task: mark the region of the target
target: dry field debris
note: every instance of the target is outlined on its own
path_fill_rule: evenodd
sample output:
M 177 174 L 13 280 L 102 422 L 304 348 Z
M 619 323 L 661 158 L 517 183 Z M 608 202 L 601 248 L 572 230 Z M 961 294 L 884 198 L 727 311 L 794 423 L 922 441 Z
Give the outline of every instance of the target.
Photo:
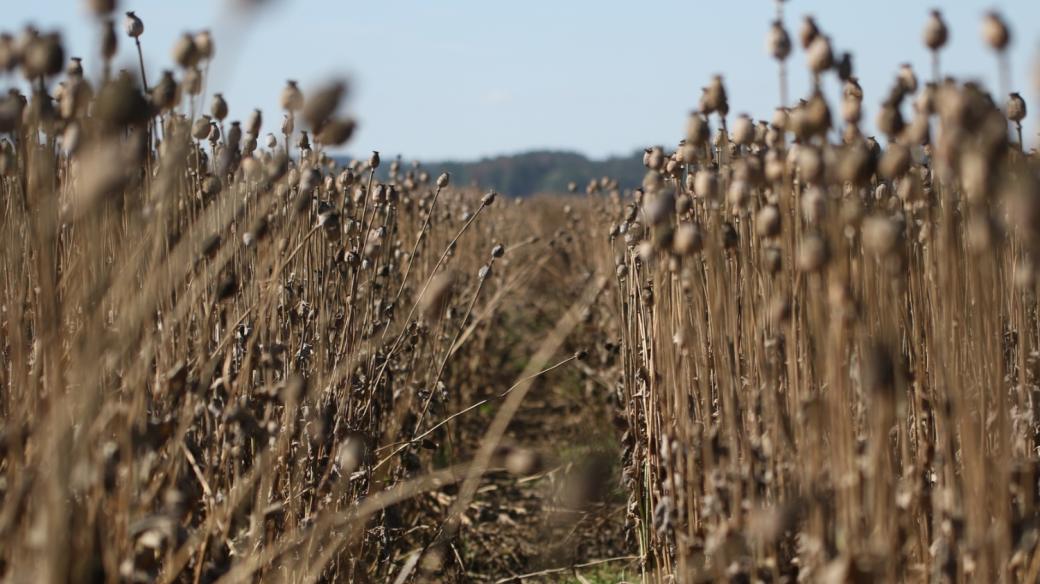
M 709 78 L 676 148 L 648 147 L 642 188 L 624 191 L 609 177 L 592 179 L 581 194 L 516 199 L 453 184 L 449 175 L 378 154 L 344 163 L 329 154 L 350 141 L 357 124 L 346 108 L 349 85 L 338 78 L 313 88 L 286 81 L 277 111 L 235 120 L 209 69 L 220 43 L 207 31 L 184 33 L 172 46 L 170 70 L 148 76 L 144 15 L 117 16 L 115 0 L 92 0 L 102 75 L 91 80 L 56 32 L 30 29 L 0 34 L 0 74 L 9 87 L 0 104 L 0 582 L 386 582 L 612 580 L 659 582 L 1036 582 L 1040 577 L 1040 313 L 1040 160 L 1025 145 L 1027 108 L 1008 67 L 1009 26 L 997 12 L 984 14 L 980 39 L 1001 73 L 997 90 L 951 76 L 940 57 L 951 33 L 939 10 L 923 16 L 923 44 L 934 66 L 922 79 L 906 64 L 869 108 L 849 54 L 810 16 L 790 35 L 780 1 L 765 48 L 778 65 L 780 106 L 769 121 L 731 113 L 723 76 Z M 814 84 L 806 96 L 789 102 L 787 64 L 794 50 L 804 51 Z M 133 40 L 139 69 L 113 70 L 117 46 Z M 843 84 L 836 101 L 821 89 L 830 75 Z

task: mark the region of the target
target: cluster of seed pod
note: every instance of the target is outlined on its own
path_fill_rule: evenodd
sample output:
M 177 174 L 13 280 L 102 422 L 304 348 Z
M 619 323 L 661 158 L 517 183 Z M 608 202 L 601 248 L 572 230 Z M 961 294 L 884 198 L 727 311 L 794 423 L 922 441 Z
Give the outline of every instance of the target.
M 409 487 L 455 453 L 449 441 L 477 442 L 482 433 L 448 414 L 476 412 L 471 404 L 496 398 L 511 372 L 489 356 L 501 354 L 503 363 L 527 360 L 529 344 L 498 333 L 509 326 L 502 312 L 519 298 L 541 317 L 569 306 L 577 292 L 550 273 L 566 273 L 580 243 L 536 220 L 553 212 L 500 204 L 497 193 L 452 186 L 450 177 L 398 159 L 336 157 L 334 149 L 350 141 L 356 122 L 343 109 L 348 85 L 338 79 L 303 92 L 292 80 L 282 89 L 283 124 L 270 131 L 259 109 L 236 121 L 225 95 L 205 91 L 222 80 L 207 79 L 216 46 L 209 32 L 184 33 L 173 43 L 171 68 L 154 77 L 142 71 L 109 71 L 120 37 L 111 21 L 116 2 L 91 1 L 101 29 L 103 74 L 90 79 L 80 58 L 67 58 L 59 35 L 28 28 L 16 35 L 0 34 L 0 73 L 13 87 L 0 97 L 0 228 L 4 274 L 26 273 L 26 279 L 4 278 L 0 327 L 0 509 L 0 578 L 71 581 L 86 573 L 114 581 L 216 580 L 234 570 L 256 570 L 255 578 L 289 569 L 307 578 L 389 579 L 399 566 L 378 561 L 430 543 L 383 521 L 367 530 L 368 518 L 350 515 L 372 493 Z M 265 552 L 302 545 L 337 551 L 324 562 Z M 143 15 L 126 14 L 124 31 L 140 49 L 146 42 Z M 535 472 L 529 450 L 519 449 L 506 465 L 518 472 Z M 557 294 L 548 312 L 532 304 L 542 288 Z M 355 528 L 363 541 L 360 556 L 342 530 Z M 413 511 L 417 522 L 443 520 L 421 506 Z M 468 567 L 448 561 L 432 581 Z
M 806 98 L 778 108 L 771 120 L 756 121 L 746 114 L 730 117 L 726 87 L 718 75 L 705 88 L 676 149 L 647 148 L 642 188 L 604 203 L 611 216 L 608 239 L 617 283 L 619 332 L 624 364 L 619 388 L 632 454 L 624 459 L 626 482 L 642 496 L 630 506 L 655 570 L 681 581 L 845 581 L 851 579 L 962 581 L 1035 578 L 1024 563 L 1037 553 L 1037 530 L 1015 528 L 1040 516 L 1019 498 L 1036 485 L 1015 469 L 1034 468 L 1038 412 L 1032 398 L 1040 381 L 1031 364 L 1037 346 L 1037 262 L 1040 255 L 1040 165 L 1021 139 L 1027 104 L 1017 92 L 999 100 L 979 83 L 938 76 L 938 56 L 951 34 L 938 10 L 926 22 L 922 39 L 937 63 L 931 80 L 921 83 L 910 65 L 901 65 L 876 111 L 877 139 L 863 131 L 864 95 L 848 53 L 838 53 L 815 20 L 807 16 L 797 36 L 815 83 Z M 1001 16 L 991 12 L 983 19 L 982 41 L 1004 58 L 1011 35 Z M 766 50 L 783 67 L 792 51 L 791 38 L 779 19 L 769 29 Z M 843 88 L 836 108 L 819 88 L 823 77 L 834 74 Z M 749 528 L 755 516 L 782 523 L 782 528 Z M 970 428 L 982 445 L 966 445 L 958 429 Z M 992 520 L 1003 535 L 991 540 Z M 986 492 L 992 503 L 968 495 Z

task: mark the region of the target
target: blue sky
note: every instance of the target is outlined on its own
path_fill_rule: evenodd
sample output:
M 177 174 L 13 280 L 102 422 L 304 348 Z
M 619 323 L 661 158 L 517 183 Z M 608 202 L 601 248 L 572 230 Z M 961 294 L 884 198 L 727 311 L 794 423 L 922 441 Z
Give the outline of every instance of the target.
M 778 101 L 777 68 L 764 51 L 764 37 L 776 9 L 772 0 L 697 1 L 693 0 L 527 0 L 512 2 L 484 0 L 271 0 L 247 19 L 222 0 L 121 0 L 121 10 L 134 9 L 147 25 L 142 38 L 150 79 L 170 65 L 169 49 L 179 33 L 208 27 L 216 34 L 217 51 L 210 91 L 222 91 L 230 103 L 231 119 L 244 118 L 254 106 L 265 111 L 265 132 L 276 129 L 281 117 L 276 100 L 286 78 L 298 79 L 304 90 L 334 74 L 347 75 L 353 84 L 347 109 L 359 119 L 361 128 L 347 150 L 360 153 L 372 150 L 424 159 L 468 159 L 535 148 L 574 149 L 596 157 L 622 153 L 650 144 L 674 144 L 682 135 L 686 113 L 696 105 L 700 88 L 717 72 L 725 75 L 733 114 L 745 112 L 767 120 Z M 910 62 L 923 80 L 930 73 L 930 58 L 920 42 L 921 29 L 930 8 L 940 6 L 951 29 L 951 41 L 943 55 L 944 71 L 996 86 L 996 58 L 980 41 L 980 16 L 988 8 L 997 8 L 1013 26 L 1013 85 L 1029 98 L 1030 116 L 1040 113 L 1031 74 L 1040 38 L 1040 4 L 1032 0 L 977 1 L 973 0 L 790 0 L 786 5 L 786 23 L 794 38 L 803 14 L 813 14 L 839 50 L 851 50 L 866 94 L 867 120 L 872 118 L 900 63 Z M 6 3 L 4 25 L 11 28 L 30 22 L 44 29 L 61 28 L 73 54 L 83 56 L 89 73 L 96 66 L 95 29 L 80 0 L 36 0 Z M 805 94 L 809 84 L 800 50 L 790 59 L 792 97 Z M 131 39 L 121 36 L 121 64 L 137 67 Z

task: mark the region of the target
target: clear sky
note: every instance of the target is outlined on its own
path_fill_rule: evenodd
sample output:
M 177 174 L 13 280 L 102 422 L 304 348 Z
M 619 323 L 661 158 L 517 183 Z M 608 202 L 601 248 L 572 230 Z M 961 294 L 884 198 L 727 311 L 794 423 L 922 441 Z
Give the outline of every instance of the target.
M 716 73 L 724 73 L 733 114 L 745 112 L 767 120 L 779 99 L 776 66 L 764 51 L 764 37 L 776 10 L 773 1 L 621 0 L 269 0 L 249 19 L 231 11 L 223 0 L 121 0 L 121 10 L 134 9 L 147 25 L 142 41 L 151 80 L 170 65 L 169 50 L 178 33 L 210 27 L 216 37 L 217 49 L 211 91 L 222 91 L 230 103 L 231 119 L 244 118 L 254 106 L 265 111 L 265 133 L 278 127 L 277 97 L 287 77 L 299 80 L 304 90 L 334 74 L 347 75 L 353 84 L 347 109 L 359 119 L 360 130 L 347 149 L 355 154 L 373 150 L 423 159 L 469 159 L 536 148 L 574 149 L 595 157 L 629 152 L 649 144 L 674 144 L 681 137 L 687 112 L 696 106 L 700 88 Z M 930 73 L 930 59 L 921 42 L 921 30 L 930 8 L 940 6 L 951 29 L 951 40 L 943 56 L 943 71 L 996 85 L 996 58 L 980 41 L 980 17 L 988 8 L 997 8 L 1013 26 L 1013 84 L 1029 99 L 1030 117 L 1040 114 L 1031 74 L 1040 38 L 1040 3 L 1032 0 L 789 0 L 785 20 L 794 40 L 803 14 L 813 14 L 839 50 L 851 50 L 866 94 L 866 118 L 871 119 L 899 64 L 910 61 L 923 81 Z M 88 72 L 96 70 L 95 27 L 80 0 L 6 0 L 3 25 L 12 29 L 30 21 L 42 29 L 61 28 L 73 55 L 83 56 Z M 800 49 L 791 59 L 791 96 L 804 95 L 809 85 Z M 132 42 L 121 34 L 120 63 L 137 68 Z

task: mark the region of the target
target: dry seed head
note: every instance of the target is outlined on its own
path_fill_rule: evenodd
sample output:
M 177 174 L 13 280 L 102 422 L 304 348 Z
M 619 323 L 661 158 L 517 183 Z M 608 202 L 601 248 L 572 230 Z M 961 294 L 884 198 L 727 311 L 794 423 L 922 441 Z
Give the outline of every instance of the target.
M 1008 119 L 1014 122 L 1021 122 L 1026 116 L 1026 103 L 1019 93 L 1010 93 L 1006 106 L 1006 114 Z
M 916 92 L 918 88 L 918 81 L 910 63 L 903 63 L 900 67 L 897 77 L 897 82 L 904 92 L 908 94 L 912 94 Z
M 102 55 L 105 60 L 111 60 L 117 52 L 118 44 L 118 37 L 115 30 L 115 22 L 110 18 L 105 20 L 102 26 L 102 32 L 101 49 Z
M 689 256 L 700 252 L 703 248 L 703 236 L 700 229 L 696 224 L 690 223 L 683 223 L 679 225 L 674 234 L 673 241 L 673 248 L 676 254 L 683 256 Z
M 946 25 L 939 10 L 932 10 L 923 31 L 923 40 L 926 47 L 933 51 L 938 51 L 947 43 L 949 35 Z
M 1007 25 L 1001 16 L 997 12 L 990 11 L 984 17 L 982 23 L 982 35 L 983 39 L 990 47 L 999 52 L 1003 52 L 1009 44 L 1011 39 L 1010 31 Z
M 494 202 L 497 196 L 496 191 L 492 190 L 484 195 L 481 199 L 481 205 L 486 207 L 487 206 L 491 206 Z
M 702 169 L 695 174 L 694 191 L 697 196 L 710 200 L 714 200 L 718 198 L 719 192 L 718 178 L 713 171 Z
M 844 52 L 834 66 L 837 74 L 841 81 L 847 81 L 853 78 L 854 69 L 853 62 L 853 55 L 849 52 Z
M 215 93 L 211 102 L 211 112 L 212 117 L 219 121 L 223 121 L 228 115 L 228 105 L 221 93 Z
M 772 238 L 778 236 L 781 230 L 781 215 L 777 205 L 769 204 L 762 207 L 757 214 L 755 222 L 756 233 L 761 237 L 766 238 Z
M 336 117 L 324 123 L 316 138 L 320 143 L 325 145 L 340 146 L 346 143 L 353 135 L 356 129 L 356 122 L 351 118 L 344 118 Z
M 100 17 L 107 16 L 116 10 L 116 0 L 88 0 L 87 3 L 91 12 Z
M 777 20 L 773 22 L 767 37 L 766 45 L 768 53 L 775 59 L 779 61 L 785 61 L 790 54 L 792 48 L 790 38 L 781 21 Z
M 181 83 L 182 90 L 189 95 L 196 96 L 200 94 L 202 89 L 202 73 L 196 68 L 191 68 L 184 71 Z
M 172 72 L 167 70 L 163 74 L 158 83 L 152 88 L 150 92 L 153 105 L 162 111 L 166 111 L 176 107 L 178 99 L 178 90 L 177 83 L 173 76 Z
M 27 78 L 32 79 L 44 76 L 53 76 L 58 74 L 62 71 L 65 61 L 65 55 L 60 36 L 56 33 L 50 33 L 34 38 L 22 52 L 22 66 Z
M 272 149 L 276 148 L 277 144 L 277 137 L 272 133 L 268 133 L 265 141 L 265 145 L 268 149 Z
M 208 29 L 205 29 L 198 32 L 194 37 L 194 44 L 198 52 L 199 57 L 204 60 L 212 60 L 215 50 L 214 43 L 212 35 Z
M 902 230 L 897 222 L 883 216 L 873 216 L 864 220 L 862 226 L 862 240 L 865 248 L 876 255 L 883 257 L 893 253 L 897 248 L 903 236 Z
M 66 75 L 71 78 L 78 79 L 82 78 L 83 74 L 82 59 L 74 56 L 69 59 L 65 69 Z
M 870 150 L 861 139 L 853 139 L 848 145 L 840 151 L 837 164 L 837 177 L 843 182 L 861 185 L 869 182 L 873 174 L 876 161 Z
M 174 44 L 171 53 L 174 61 L 183 68 L 189 68 L 195 66 L 201 57 L 193 38 L 189 33 L 183 33 Z
M 778 274 L 782 268 L 782 252 L 777 246 L 768 246 L 763 251 L 762 257 L 763 267 L 769 274 L 774 275 Z
M 734 214 L 745 211 L 750 200 L 750 188 L 747 182 L 742 179 L 736 179 L 731 182 L 727 192 L 727 203 Z
M 281 134 L 288 136 L 293 133 L 295 128 L 294 117 L 291 113 L 284 115 L 282 124 L 281 129 Z
M 878 129 L 881 131 L 892 141 L 896 140 L 905 127 L 905 123 L 902 116 L 898 103 L 885 102 L 879 110 L 876 122 Z
M 862 115 L 862 100 L 860 99 L 846 96 L 842 99 L 841 106 L 841 113 L 843 121 L 847 124 L 852 125 L 858 124 L 860 122 Z
M 320 128 L 336 110 L 346 92 L 346 83 L 341 80 L 335 80 L 312 93 L 306 101 L 302 112 L 304 121 L 312 128 Z
M 814 234 L 810 234 L 803 238 L 798 248 L 797 265 L 798 269 L 804 272 L 811 273 L 817 272 L 823 268 L 829 259 L 829 251 L 826 242 L 821 236 Z
M 819 35 L 819 30 L 813 17 L 808 15 L 804 17 L 802 25 L 799 31 L 799 38 L 803 49 L 807 50 Z
M 803 218 L 806 222 L 811 224 L 820 222 L 825 214 L 826 206 L 826 197 L 823 191 L 820 187 L 814 185 L 807 188 L 801 197 L 801 210 Z
M 754 123 L 747 114 L 740 114 L 733 123 L 732 138 L 733 142 L 742 146 L 748 146 L 752 144 L 755 136 Z
M 834 59 L 833 52 L 829 38 L 823 35 L 817 35 L 807 49 L 806 58 L 810 69 L 813 73 L 818 75 L 832 68 L 835 64 Z
M 707 114 L 714 113 L 718 113 L 724 117 L 728 112 L 728 99 L 721 75 L 714 75 L 708 86 L 704 89 L 701 100 L 701 110 Z
M 644 202 L 644 212 L 651 225 L 660 225 L 666 222 L 670 221 L 675 209 L 675 198 L 673 193 L 669 191 L 651 197 L 647 197 Z
M 707 121 L 699 112 L 691 112 L 688 118 L 686 133 L 687 144 L 704 146 L 710 138 L 710 129 Z
M 896 142 L 892 142 L 887 148 L 881 158 L 878 165 L 878 171 L 883 177 L 891 180 L 900 178 L 906 174 L 910 169 L 912 161 L 910 150 L 905 146 Z
M 801 178 L 805 181 L 811 183 L 818 182 L 822 179 L 824 172 L 824 159 L 817 147 L 802 145 L 797 150 L 797 163 Z
M 255 137 L 259 136 L 262 125 L 262 112 L 258 109 L 254 109 L 250 114 L 246 121 L 245 128 L 247 132 Z
M 138 38 L 144 33 L 144 25 L 142 20 L 132 11 L 129 11 L 125 13 L 124 28 L 127 35 L 133 38 Z
M 295 112 L 302 108 L 304 104 L 304 97 L 302 91 L 299 89 L 295 80 L 288 80 L 286 85 L 281 94 L 280 99 L 280 104 L 282 108 L 290 112 Z
M 0 71 L 5 72 L 10 72 L 17 66 L 20 58 L 20 53 L 13 36 L 8 33 L 0 33 Z

